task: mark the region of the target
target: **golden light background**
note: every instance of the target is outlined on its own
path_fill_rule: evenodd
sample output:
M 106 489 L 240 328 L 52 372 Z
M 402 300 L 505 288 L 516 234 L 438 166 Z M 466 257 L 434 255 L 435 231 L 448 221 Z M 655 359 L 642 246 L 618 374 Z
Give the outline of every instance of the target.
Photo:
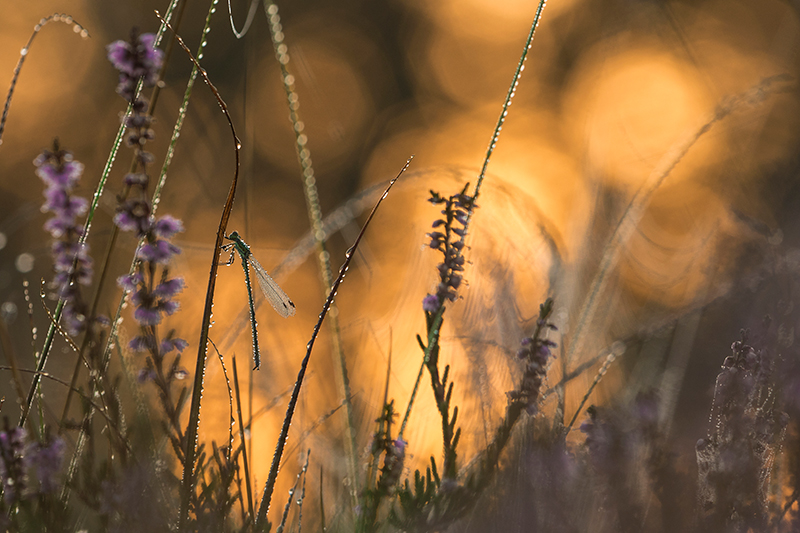
M 568 1 L 548 4 L 487 176 L 470 232 L 465 286 L 446 314 L 441 357 L 452 369 L 462 428 L 461 461 L 466 461 L 486 443 L 521 372 L 514 357 L 521 337 L 531 333 L 539 303 L 552 291 L 557 303 L 556 321 L 565 336 L 573 328 L 610 234 L 638 190 L 681 140 L 699 129 L 719 107 L 772 75 L 798 75 L 799 14 L 784 1 Z M 425 332 L 421 299 L 435 288 L 437 253 L 427 248 L 425 235 L 439 211 L 426 201 L 430 188 L 449 196 L 475 180 L 536 8 L 532 1 L 399 0 L 390 2 L 304 2 L 280 7 L 324 215 L 393 176 L 413 153 L 414 163 L 378 214 L 337 299 L 357 419 L 359 452 L 365 455 L 380 406 L 388 357 L 391 352 L 390 396 L 403 412 L 423 356 L 414 337 Z M 633 233 L 620 246 L 601 304 L 571 365 L 587 360 L 611 345 L 736 289 L 736 255 L 758 235 L 749 220 L 779 230 L 784 198 L 794 180 L 799 137 L 797 88 L 790 82 L 788 91 L 765 90 L 762 100 L 743 103 L 696 141 L 650 198 Z M 116 75 L 105 57 L 105 44 L 127 37 L 131 24 L 152 32 L 158 27 L 152 9 L 165 9 L 166 2 L 46 1 L 15 4 L 0 19 L 0 69 L 6 84 L 36 21 L 52 12 L 67 11 L 92 34 L 83 41 L 65 24 L 49 23 L 36 39 L 23 67 L 0 150 L 0 294 L 17 356 L 33 368 L 29 326 L 21 281 L 50 277 L 40 183 L 30 162 L 56 137 L 87 166 L 80 192 L 89 197 L 108 154 L 125 103 L 115 93 Z M 224 4 L 218 7 L 203 64 L 229 106 L 243 145 L 242 180 L 229 230 L 238 229 L 268 271 L 276 267 L 309 229 L 286 103 L 263 11 L 243 41 L 234 39 Z M 173 269 L 188 280 L 179 312 L 167 323 L 189 342 L 183 365 L 192 371 L 214 235 L 233 170 L 232 142 L 225 121 L 208 89 L 197 82 L 159 210 L 182 218 L 187 229 L 177 242 L 185 249 Z M 297 316 L 285 322 L 264 305 L 258 310 L 264 367 L 254 375 L 254 412 L 288 389 L 293 382 L 324 298 L 313 254 L 295 269 L 282 269 L 278 280 L 297 305 Z M 342 410 L 316 426 L 341 400 L 336 389 L 328 328 L 322 328 L 291 434 L 283 481 L 292 482 L 303 450 L 312 448 L 312 463 L 324 465 L 330 494 L 337 494 L 345 477 Z M 241 370 L 250 367 L 250 336 L 241 268 L 237 265 L 219 273 L 212 336 L 227 360 L 235 353 Z M 407 436 L 412 468 L 441 453 L 440 423 L 425 375 Z M 190 68 L 186 55 L 175 50 L 157 112 L 154 176 L 161 164 Z M 228 395 L 215 353 L 210 351 L 201 422 L 201 438 L 222 443 L 227 437 Z M 121 149 L 90 238 L 96 265 L 104 254 L 119 185 L 131 156 Z M 265 481 L 286 398 L 253 424 L 254 468 L 259 485 Z M 364 208 L 328 242 L 337 268 L 364 218 Z M 194 50 L 207 6 L 192 2 L 180 31 Z M 112 257 L 111 280 L 127 270 L 135 242 L 124 235 Z M 567 412 L 570 416 L 594 375 L 594 369 L 568 386 Z M 592 400 L 600 403 L 625 382 L 625 372 L 614 368 Z M 60 343 L 47 369 L 67 376 L 75 357 Z M 3 412 L 16 417 L 12 384 L 2 378 Z M 115 309 L 120 290 L 109 283 L 103 290 L 103 313 Z M 14 265 L 22 252 L 34 255 L 34 270 L 23 274 Z M 41 339 L 48 320 L 34 300 L 34 320 Z M 57 406 L 65 391 L 47 383 L 46 398 Z M 246 2 L 233 2 L 237 28 L 245 21 Z M 558 382 L 561 362 L 554 363 L 549 384 Z M 130 317 L 123 324 L 123 335 L 136 334 Z

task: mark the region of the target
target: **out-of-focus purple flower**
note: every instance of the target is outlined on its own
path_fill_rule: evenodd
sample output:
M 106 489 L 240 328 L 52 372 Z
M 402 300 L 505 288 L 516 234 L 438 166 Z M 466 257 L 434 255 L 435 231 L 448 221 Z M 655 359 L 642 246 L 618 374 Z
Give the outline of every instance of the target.
M 39 493 L 48 494 L 55 492 L 58 488 L 57 475 L 62 465 L 66 446 L 62 438 L 56 437 L 48 444 L 41 444 L 35 446 L 31 461 L 32 466 L 36 468 L 36 476 L 39 482 Z
M 136 232 L 137 236 L 141 237 L 145 235 L 149 229 L 150 225 L 149 219 L 151 210 L 149 204 L 146 200 L 138 199 L 133 199 L 122 203 L 118 208 L 113 222 L 122 230 Z
M 149 178 L 146 174 L 140 173 L 128 173 L 124 178 L 124 183 L 129 186 L 138 185 L 140 186 L 145 185 L 149 182 Z
M 6 420 L 6 429 L 0 433 L 0 481 L 4 490 L 4 500 L 10 506 L 24 497 L 27 487 L 27 470 L 29 458 L 27 451 L 26 441 L 27 431 L 21 427 L 8 428 Z
M 141 325 L 145 326 L 156 325 L 160 323 L 161 319 L 161 315 L 157 309 L 150 307 L 141 306 L 136 309 L 134 313 L 134 317 Z
M 439 300 L 437 296 L 428 294 L 423 300 L 423 308 L 426 312 L 433 313 L 437 311 L 440 305 Z
M 143 278 L 142 274 L 137 270 L 134 274 L 121 276 L 116 280 L 119 286 L 127 291 L 133 291 L 143 282 Z
M 383 466 L 381 470 L 381 477 L 379 481 L 379 488 L 385 490 L 389 490 L 397 484 L 403 471 L 405 452 L 407 442 L 399 438 L 392 441 L 386 448 Z
M 148 351 L 155 347 L 153 337 L 149 335 L 139 335 L 130 340 L 129 346 L 132 350 L 137 351 Z
M 184 229 L 182 221 L 169 215 L 166 215 L 158 219 L 154 225 L 153 231 L 156 236 L 165 239 L 169 239 L 177 233 L 185 231 Z
M 158 298 L 171 298 L 180 292 L 184 287 L 184 282 L 182 278 L 174 278 L 170 279 L 164 280 L 155 287 L 152 294 Z
M 540 307 L 540 312 L 535 332 L 531 337 L 523 338 L 517 356 L 525 362 L 525 366 L 521 383 L 517 389 L 508 393 L 509 398 L 513 401 L 523 402 L 528 413 L 532 415 L 537 414 L 540 390 L 546 374 L 547 362 L 552 355 L 551 349 L 557 347 L 556 343 L 543 337 L 547 330 L 556 328 L 548 320 L 553 308 L 553 300 L 548 298 Z
M 53 151 L 45 150 L 34 160 L 34 164 L 37 168 L 36 173 L 45 183 L 48 187 L 67 188 L 72 188 L 77 184 L 84 169 L 84 165 L 78 161 L 74 161 L 72 154 L 59 148 L 55 143 Z
M 168 316 L 173 314 L 178 310 L 180 303 L 174 300 L 161 300 L 157 307 L 158 310 L 163 312 Z
M 161 239 L 158 239 L 153 242 L 144 244 L 139 250 L 138 253 L 139 258 L 147 261 L 164 264 L 169 262 L 172 256 L 180 253 L 181 252 L 180 248 L 169 242 Z
M 87 323 L 87 319 L 86 315 L 82 313 L 82 311 L 71 302 L 67 301 L 63 308 L 62 315 L 62 322 L 66 330 L 74 334 L 85 329 Z
M 93 263 L 88 253 L 88 246 L 78 241 L 83 235 L 83 227 L 77 223 L 76 218 L 86 213 L 89 204 L 86 199 L 72 195 L 72 190 L 77 184 L 84 167 L 80 162 L 74 161 L 70 153 L 60 148 L 56 139 L 52 150 L 45 150 L 33 161 L 37 168 L 36 172 L 44 182 L 47 187 L 44 193 L 45 201 L 41 211 L 54 214 L 43 226 L 55 240 L 52 247 L 55 275 L 51 283 L 58 297 L 66 300 L 64 311 L 64 323 L 68 332 L 74 336 L 85 329 L 87 311 L 74 284 L 90 285 L 93 274 Z
M 137 380 L 140 384 L 148 381 L 153 380 L 158 376 L 152 369 L 146 368 L 142 368 L 144 369 L 140 369 L 137 375 Z
M 129 101 L 133 100 L 135 88 L 138 79 L 142 78 L 146 86 L 152 86 L 156 83 L 163 59 L 163 52 L 155 47 L 155 34 L 139 34 L 135 27 L 128 42 L 119 40 L 107 45 L 107 57 L 112 64 L 120 73 L 120 81 L 117 92 Z
M 174 350 L 181 352 L 188 346 L 188 342 L 182 339 L 176 338 L 168 338 L 163 340 L 162 341 L 160 347 L 161 354 L 164 355 Z
M 142 273 L 138 270 L 135 274 L 118 277 L 118 285 L 131 293 L 131 303 L 135 306 L 134 317 L 141 326 L 150 326 L 160 324 L 163 314 L 172 315 L 179 307 L 179 303 L 171 298 L 181 291 L 184 285 L 182 278 L 164 279 L 151 291 Z M 138 350 L 149 350 L 157 346 L 153 343 L 145 345 L 138 342 L 136 349 L 132 343 L 131 348 Z

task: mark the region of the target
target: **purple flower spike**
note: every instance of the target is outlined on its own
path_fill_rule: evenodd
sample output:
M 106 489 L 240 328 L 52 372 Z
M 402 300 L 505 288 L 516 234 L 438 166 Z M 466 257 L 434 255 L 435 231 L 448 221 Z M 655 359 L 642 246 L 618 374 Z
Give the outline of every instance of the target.
M 134 317 L 141 325 L 145 326 L 152 325 L 158 325 L 161 321 L 161 316 L 158 310 L 152 308 L 142 307 L 138 307 L 134 312 Z
M 172 279 L 166 280 L 157 285 L 153 291 L 153 296 L 166 299 L 171 298 L 180 292 L 184 286 L 184 282 L 182 278 L 174 278 Z
M 140 335 L 135 337 L 130 341 L 129 346 L 132 350 L 140 352 L 150 350 L 154 344 L 152 336 L 146 335 Z
M 122 40 L 118 40 L 107 45 L 107 56 L 109 60 L 116 69 L 127 74 L 132 74 L 133 69 L 132 60 L 131 62 L 132 50 L 130 44 L 127 42 Z
M 429 201 L 435 205 L 444 204 L 444 208 L 440 211 L 446 217 L 433 222 L 433 228 L 439 228 L 439 231 L 434 231 L 427 234 L 430 239 L 428 244 L 430 248 L 441 251 L 445 259 L 437 267 L 440 279 L 435 296 L 429 295 L 423 302 L 423 307 L 426 311 L 433 312 L 446 301 L 455 301 L 458 297 L 456 291 L 462 283 L 462 276 L 456 273 L 462 271 L 465 262 L 462 252 L 465 246 L 464 240 L 467 233 L 466 225 L 469 211 L 473 208 L 472 198 L 465 194 L 468 183 L 461 192 L 446 198 L 431 190 Z
M 40 486 L 40 492 L 44 494 L 49 494 L 54 493 L 58 489 L 57 476 L 63 462 L 66 446 L 62 438 L 56 438 L 47 445 L 38 445 L 35 450 L 33 455 L 32 462 L 36 469 L 36 473 Z
M 176 338 L 169 338 L 162 341 L 160 347 L 161 354 L 165 355 L 170 352 L 176 350 L 180 353 L 188 346 L 188 342 L 182 339 Z
M 164 239 L 168 239 L 175 235 L 176 233 L 185 231 L 184 229 L 182 221 L 169 215 L 165 215 L 158 220 L 155 224 L 153 230 L 156 235 Z
M 520 348 L 517 352 L 517 357 L 523 360 L 525 366 L 520 386 L 515 390 L 508 393 L 509 398 L 513 401 L 523 404 L 528 414 L 535 415 L 538 411 L 538 404 L 541 388 L 545 378 L 548 360 L 552 356 L 551 349 L 557 346 L 555 342 L 543 338 L 546 331 L 550 329 L 548 319 L 552 311 L 552 300 L 548 299 L 540 308 L 540 313 L 534 334 L 530 337 L 526 337 L 522 339 Z
M 16 427 L 0 432 L 0 480 L 4 489 L 4 499 L 7 504 L 12 505 L 24 496 L 27 484 L 26 472 L 28 465 L 29 458 L 26 453 L 26 445 L 25 441 L 27 434 L 26 429 L 19 427 Z
M 139 257 L 144 260 L 163 264 L 169 262 L 172 256 L 180 253 L 180 249 L 176 246 L 164 240 L 158 239 L 153 243 L 149 243 L 142 246 L 138 253 Z
M 163 312 L 167 315 L 172 315 L 178 310 L 179 306 L 179 302 L 172 300 L 164 300 L 157 306 L 158 310 Z
M 120 276 L 117 280 L 118 286 L 119 286 L 127 291 L 135 291 L 138 285 L 143 282 L 143 278 L 140 272 L 136 272 L 135 274 L 129 275 Z
M 52 213 L 52 217 L 45 223 L 44 228 L 55 240 L 51 248 L 54 265 L 55 275 L 50 285 L 55 291 L 55 296 L 66 300 L 64 310 L 64 323 L 68 332 L 75 336 L 85 329 L 87 309 L 85 305 L 80 299 L 80 292 L 75 285 L 90 285 L 93 273 L 92 261 L 88 254 L 88 246 L 78 244 L 84 233 L 83 226 L 75 219 L 85 214 L 88 208 L 88 200 L 72 195 L 72 190 L 77 184 L 84 167 L 80 162 L 74 161 L 70 153 L 60 148 L 56 140 L 51 150 L 44 150 L 33 163 L 37 166 L 36 174 L 40 176 L 47 186 L 42 211 Z
M 432 313 L 437 311 L 439 307 L 440 303 L 438 296 L 428 294 L 423 300 L 423 309 L 428 312 Z
M 117 92 L 129 101 L 133 100 L 135 88 L 138 79 L 142 78 L 146 86 L 153 86 L 158 78 L 158 73 L 163 60 L 163 52 L 154 47 L 155 43 L 155 34 L 149 34 L 139 35 L 135 28 L 131 33 L 131 39 L 127 42 L 120 40 L 113 42 L 106 47 L 108 59 L 120 73 L 120 80 Z

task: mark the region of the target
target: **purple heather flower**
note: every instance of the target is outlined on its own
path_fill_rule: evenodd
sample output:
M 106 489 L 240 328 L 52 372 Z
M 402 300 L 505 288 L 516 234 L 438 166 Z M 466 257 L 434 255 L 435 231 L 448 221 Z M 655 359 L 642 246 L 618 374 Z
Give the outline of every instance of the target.
M 140 369 L 137 375 L 137 381 L 140 383 L 144 383 L 148 381 L 156 379 L 156 372 L 151 369 L 144 368 Z
M 176 312 L 179 307 L 179 302 L 172 300 L 163 300 L 158 303 L 157 308 L 158 310 L 163 312 L 167 315 L 171 315 Z
M 6 424 L 6 430 L 0 433 L 0 481 L 4 490 L 4 499 L 7 504 L 12 504 L 24 497 L 27 484 L 27 478 L 26 474 L 29 458 L 27 452 L 26 440 L 27 432 L 23 427 L 14 427 L 9 429 Z
M 157 220 L 153 227 L 153 231 L 156 236 L 164 239 L 168 239 L 175 235 L 176 233 L 184 231 L 184 229 L 182 221 L 169 215 L 166 215 Z
M 145 86 L 153 86 L 158 78 L 158 73 L 163 60 L 163 52 L 155 47 L 155 34 L 145 34 L 139 35 L 138 31 L 134 29 L 128 42 L 119 40 L 107 45 L 107 57 L 112 64 L 120 73 L 120 81 L 117 91 L 129 101 L 133 100 L 135 86 L 139 78 L 143 78 Z
M 57 437 L 46 445 L 36 445 L 31 462 L 36 469 L 36 476 L 39 482 L 39 489 L 40 493 L 47 494 L 55 492 L 58 487 L 56 477 L 62 465 L 66 446 L 63 439 Z
M 432 313 L 437 311 L 440 304 L 439 300 L 437 296 L 428 294 L 423 300 L 423 309 L 428 312 Z
M 114 218 L 114 222 L 122 231 L 133 231 L 137 233 L 137 236 L 144 236 L 149 228 L 150 207 L 147 201 L 141 200 L 129 200 L 120 205 Z
M 134 312 L 134 318 L 141 326 L 158 325 L 161 321 L 161 313 L 156 308 L 140 306 Z
M 119 286 L 127 291 L 135 291 L 139 284 L 143 283 L 143 275 L 138 271 L 133 274 L 121 276 L 116 280 Z
M 59 154 L 45 150 L 44 154 L 40 154 L 34 161 L 34 165 L 38 167 L 36 173 L 49 187 L 67 188 L 71 188 L 75 186 L 80 178 L 84 169 L 84 165 L 77 161 L 72 160 L 72 156 L 66 152 L 62 151 L 61 161 L 58 160 Z
M 385 490 L 389 490 L 396 485 L 402 474 L 407 443 L 403 440 L 399 438 L 392 441 L 386 449 L 381 477 L 379 481 L 379 486 Z
M 517 353 L 517 357 L 523 360 L 525 364 L 523 375 L 520 385 L 517 389 L 507 394 L 512 401 L 523 402 L 528 413 L 534 416 L 538 411 L 538 403 L 540 392 L 546 373 L 547 362 L 552 355 L 551 349 L 557 346 L 555 342 L 543 338 L 544 333 L 551 326 L 547 320 L 552 312 L 552 299 L 548 299 L 540 307 L 540 314 L 534 334 L 530 337 L 526 337 L 521 340 L 521 346 Z
M 68 301 L 63 307 L 62 316 L 62 322 L 64 325 L 66 330 L 72 333 L 76 333 L 85 329 L 86 323 L 86 317 L 73 303 Z
M 162 239 L 158 239 L 154 242 L 145 244 L 138 250 L 138 257 L 144 260 L 163 264 L 169 262 L 172 256 L 180 253 L 180 248 Z
M 53 217 L 46 222 L 44 227 L 55 240 L 52 247 L 55 275 L 50 285 L 56 289 L 57 296 L 66 300 L 64 322 L 69 333 L 76 334 L 84 329 L 86 320 L 84 306 L 80 301 L 80 293 L 73 284 L 90 285 L 93 273 L 92 261 L 88 254 L 88 246 L 79 244 L 79 240 L 84 234 L 83 227 L 77 223 L 76 218 L 85 214 L 88 208 L 88 201 L 83 198 L 72 195 L 72 190 L 77 183 L 84 168 L 81 163 L 74 161 L 70 153 L 60 148 L 56 140 L 52 150 L 45 150 L 33 161 L 37 168 L 37 173 L 47 185 L 42 211 L 52 213 Z
M 176 338 L 168 338 L 163 340 L 160 345 L 160 351 L 163 356 L 169 353 L 174 350 L 181 352 L 188 346 L 188 342 L 182 339 Z
M 466 224 L 468 216 L 468 212 L 473 206 L 472 198 L 465 194 L 467 185 L 461 192 L 446 199 L 432 190 L 429 201 L 435 205 L 444 204 L 444 208 L 441 212 L 446 218 L 434 220 L 432 227 L 441 229 L 427 234 L 430 239 L 428 246 L 443 253 L 444 259 L 437 267 L 440 279 L 435 295 L 428 295 L 423 301 L 423 308 L 429 312 L 434 312 L 446 301 L 455 301 L 457 297 L 456 291 L 461 285 L 463 278 L 458 272 L 463 271 L 464 258 L 461 253 L 465 245 L 464 241 L 467 231 Z
M 171 298 L 180 292 L 184 287 L 184 282 L 183 278 L 171 278 L 173 279 L 164 280 L 155 287 L 152 294 L 158 298 Z
M 145 185 L 149 182 L 149 178 L 146 174 L 142 173 L 128 173 L 124 178 L 124 183 L 129 186 L 136 185 Z
M 151 350 L 154 346 L 154 338 L 150 335 L 140 335 L 135 337 L 131 340 L 129 344 L 129 348 L 133 350 L 138 352 L 147 351 Z

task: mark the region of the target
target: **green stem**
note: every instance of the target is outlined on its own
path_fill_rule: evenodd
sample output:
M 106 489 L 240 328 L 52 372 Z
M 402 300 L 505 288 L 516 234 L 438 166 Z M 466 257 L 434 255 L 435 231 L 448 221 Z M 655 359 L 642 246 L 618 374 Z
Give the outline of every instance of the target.
M 424 347 L 424 358 L 413 387 L 412 392 L 398 435 L 398 439 L 402 439 L 406 428 L 424 370 L 430 359 L 430 356 L 434 346 L 438 347 L 439 335 L 445 309 L 442 305 L 433 318 L 431 326 L 428 331 L 427 346 Z
M 291 121 L 295 135 L 295 148 L 301 169 L 308 216 L 315 241 L 323 294 L 329 290 L 333 282 L 333 277 L 329 254 L 326 249 L 321 209 L 310 151 L 307 145 L 307 136 L 303 133 L 304 125 L 298 112 L 299 104 L 299 97 L 295 89 L 294 78 L 288 71 L 289 56 L 278 12 L 278 6 L 270 0 L 265 0 L 264 5 L 269 24 L 277 61 L 280 68 Z M 359 503 L 358 498 L 360 491 L 357 470 L 357 447 L 355 426 L 348 372 L 342 342 L 337 310 L 335 304 L 329 318 L 329 325 L 331 332 L 333 361 L 340 398 L 344 403 L 346 419 L 346 431 L 345 446 L 348 457 L 348 476 L 351 480 L 350 487 L 351 497 L 354 509 Z

